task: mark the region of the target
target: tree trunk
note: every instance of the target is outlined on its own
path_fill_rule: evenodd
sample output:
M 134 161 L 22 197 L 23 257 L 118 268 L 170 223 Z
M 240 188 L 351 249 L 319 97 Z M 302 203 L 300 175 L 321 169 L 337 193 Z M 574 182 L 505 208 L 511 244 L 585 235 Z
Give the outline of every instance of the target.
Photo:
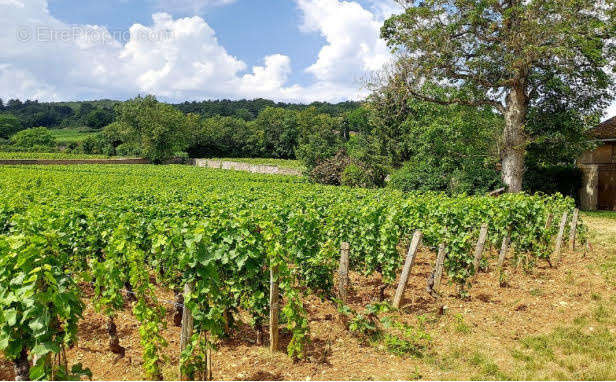
M 124 357 L 125 353 L 125 348 L 120 346 L 119 339 L 117 332 L 117 328 L 113 317 L 108 317 L 107 329 L 109 338 L 109 349 L 112 353 L 117 354 L 121 357 Z
M 524 132 L 524 123 L 528 108 L 528 101 L 523 88 L 516 88 L 511 91 L 507 97 L 505 114 L 505 125 L 503 137 L 502 178 L 510 193 L 514 193 L 522 191 L 522 184 L 524 169 L 524 162 L 526 138 Z
M 14 363 L 15 381 L 30 381 L 29 373 L 30 369 L 30 365 L 28 359 L 28 354 L 25 346 L 21 351 L 20 355 L 15 359 Z

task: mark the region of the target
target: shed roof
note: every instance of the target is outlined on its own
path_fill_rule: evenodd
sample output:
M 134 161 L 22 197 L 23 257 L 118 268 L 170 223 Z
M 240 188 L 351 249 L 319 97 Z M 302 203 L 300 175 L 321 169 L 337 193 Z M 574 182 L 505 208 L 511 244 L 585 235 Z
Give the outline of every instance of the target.
M 591 130 L 592 135 L 598 139 L 616 139 L 616 117 L 612 117 L 598 125 L 596 128 Z

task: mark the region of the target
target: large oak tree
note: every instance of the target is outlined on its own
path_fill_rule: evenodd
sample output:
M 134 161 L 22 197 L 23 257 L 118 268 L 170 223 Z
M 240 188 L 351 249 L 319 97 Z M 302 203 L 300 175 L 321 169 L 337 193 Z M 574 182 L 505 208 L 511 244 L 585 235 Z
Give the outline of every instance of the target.
M 502 114 L 505 120 L 502 139 L 502 177 L 510 192 L 521 192 L 524 169 L 525 148 L 529 140 L 524 128 L 529 107 L 545 98 L 547 73 L 565 83 L 576 93 L 594 94 L 610 88 L 613 82 L 608 69 L 615 57 L 614 28 L 615 0 L 398 0 L 405 8 L 404 13 L 392 17 L 386 21 L 382 29 L 382 36 L 393 50 L 399 54 L 394 79 L 403 82 L 406 89 L 413 97 L 443 104 L 454 103 L 475 106 L 489 105 Z

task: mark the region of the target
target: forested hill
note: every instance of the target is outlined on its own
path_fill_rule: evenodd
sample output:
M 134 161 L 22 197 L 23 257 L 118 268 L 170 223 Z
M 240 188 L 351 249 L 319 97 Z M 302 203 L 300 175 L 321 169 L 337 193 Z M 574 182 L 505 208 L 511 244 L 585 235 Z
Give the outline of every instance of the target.
M 255 119 L 261 111 L 268 107 L 275 107 L 296 110 L 302 110 L 311 107 L 315 107 L 319 113 L 323 113 L 332 116 L 339 116 L 349 111 L 356 109 L 361 104 L 358 102 L 348 101 L 335 104 L 324 102 L 316 102 L 309 104 L 277 103 L 273 101 L 265 99 L 256 99 L 252 100 L 240 100 L 236 101 L 228 100 L 220 100 L 193 102 L 187 102 L 173 105 L 185 113 L 192 113 L 199 114 L 204 117 L 223 116 L 229 116 L 241 118 L 247 121 Z
M 5 102 L 0 99 L 0 114 L 11 114 L 18 118 L 22 128 L 28 128 L 41 126 L 51 128 L 88 126 L 94 128 L 99 128 L 106 125 L 115 119 L 114 106 L 122 101 L 106 100 L 71 102 L 41 102 L 34 100 L 21 101 L 17 99 L 13 99 Z M 275 107 L 296 110 L 302 110 L 308 107 L 315 107 L 319 113 L 328 114 L 332 116 L 339 116 L 358 107 L 361 103 L 349 101 L 333 104 L 325 102 L 317 102 L 310 104 L 277 103 L 273 101 L 264 99 L 256 99 L 252 100 L 215 100 L 186 102 L 172 105 L 185 113 L 195 113 L 204 117 L 223 116 L 233 116 L 249 121 L 255 119 L 260 112 L 268 107 Z

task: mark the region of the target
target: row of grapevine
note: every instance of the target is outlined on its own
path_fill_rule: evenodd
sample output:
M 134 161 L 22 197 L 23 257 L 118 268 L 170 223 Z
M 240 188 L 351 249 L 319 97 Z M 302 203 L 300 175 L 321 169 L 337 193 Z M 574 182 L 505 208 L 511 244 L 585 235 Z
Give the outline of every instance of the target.
M 23 369 L 32 358 L 31 378 L 67 378 L 87 372 L 82 365 L 69 365 L 62 353 L 77 341 L 77 325 L 84 307 L 82 300 L 83 283 L 90 283 L 95 289 L 95 307 L 109 318 L 110 337 L 114 331 L 113 319 L 128 297 L 134 297 L 133 314 L 141 322 L 140 333 L 143 348 L 145 377 L 153 379 L 163 378 L 161 370 L 165 306 L 156 296 L 156 287 L 151 280 L 155 274 L 156 284 L 180 294 L 186 284 L 193 290 L 182 301 L 192 314 L 194 331 L 182 355 L 182 373 L 192 377 L 202 368 L 207 350 L 213 348 L 215 338 L 222 336 L 234 311 L 248 311 L 256 332 L 262 331 L 269 313 L 270 269 L 274 269 L 283 304 L 281 311 L 293 336 L 287 350 L 291 357 L 303 358 L 309 333 L 301 296 L 311 293 L 331 299 L 341 243 L 350 242 L 350 269 L 367 274 L 379 272 L 387 283 L 393 283 L 403 263 L 399 249 L 407 243 L 415 229 L 424 232 L 423 244 L 434 248 L 446 242 L 445 272 L 450 280 L 464 287 L 477 270 L 472 265 L 472 249 L 482 223 L 488 223 L 490 244 L 496 247 L 509 231 L 514 255 L 547 260 L 555 227 L 546 225 L 549 213 L 558 214 L 574 209 L 574 201 L 558 196 L 505 195 L 501 197 L 449 197 L 438 194 L 406 194 L 395 191 L 342 188 L 310 185 L 297 178 L 238 173 L 177 166 L 82 166 L 0 167 L 0 350 Z M 116 340 L 113 351 L 122 352 Z

